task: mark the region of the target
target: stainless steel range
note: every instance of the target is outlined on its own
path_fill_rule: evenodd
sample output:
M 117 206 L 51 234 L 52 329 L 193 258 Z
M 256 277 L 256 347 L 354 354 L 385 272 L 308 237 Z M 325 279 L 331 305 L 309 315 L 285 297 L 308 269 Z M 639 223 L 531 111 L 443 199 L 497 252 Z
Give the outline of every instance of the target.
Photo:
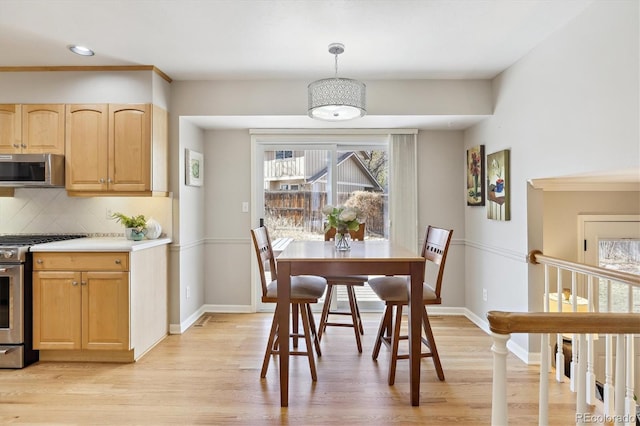
M 32 328 L 33 315 L 32 310 L 32 257 L 29 249 L 32 245 L 85 237 L 87 235 L 75 234 L 65 234 L 35 235 L 18 234 L 14 235 L 0 235 L 0 368 L 22 368 L 38 360 L 38 351 L 33 349 Z

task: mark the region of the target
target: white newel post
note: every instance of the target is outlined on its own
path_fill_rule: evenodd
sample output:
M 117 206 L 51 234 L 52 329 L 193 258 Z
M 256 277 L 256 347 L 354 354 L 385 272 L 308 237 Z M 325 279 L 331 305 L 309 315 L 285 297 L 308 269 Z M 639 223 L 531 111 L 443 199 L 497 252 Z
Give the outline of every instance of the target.
M 506 346 L 507 342 L 510 338 L 510 334 L 503 335 L 492 332 L 493 342 L 491 349 L 493 353 L 493 375 L 492 398 L 492 417 L 491 424 L 494 426 L 504 426 L 508 425 L 507 394 L 506 390 L 507 378 L 506 358 L 508 351 Z

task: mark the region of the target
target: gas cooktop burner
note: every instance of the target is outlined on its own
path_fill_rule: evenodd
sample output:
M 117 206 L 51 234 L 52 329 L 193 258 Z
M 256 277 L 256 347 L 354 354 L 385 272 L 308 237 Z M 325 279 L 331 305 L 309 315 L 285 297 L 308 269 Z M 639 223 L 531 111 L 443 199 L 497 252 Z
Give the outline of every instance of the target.
M 86 234 L 13 234 L 11 235 L 0 235 L 0 246 L 27 246 L 65 240 L 88 237 Z

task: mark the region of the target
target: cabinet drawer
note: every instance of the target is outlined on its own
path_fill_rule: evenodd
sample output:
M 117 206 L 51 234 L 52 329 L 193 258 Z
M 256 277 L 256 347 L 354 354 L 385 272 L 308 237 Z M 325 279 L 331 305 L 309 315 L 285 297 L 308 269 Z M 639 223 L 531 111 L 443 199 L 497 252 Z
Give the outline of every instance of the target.
M 34 259 L 33 270 L 39 270 L 94 271 L 129 271 L 129 252 L 62 252 L 37 252 L 33 254 Z

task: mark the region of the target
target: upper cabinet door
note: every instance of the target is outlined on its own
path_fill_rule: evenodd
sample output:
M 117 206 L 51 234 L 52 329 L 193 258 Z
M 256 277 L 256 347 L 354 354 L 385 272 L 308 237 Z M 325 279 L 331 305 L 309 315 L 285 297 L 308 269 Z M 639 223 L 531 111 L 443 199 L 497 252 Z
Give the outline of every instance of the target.
M 110 179 L 109 188 L 115 191 L 149 191 L 151 187 L 151 113 L 149 104 L 134 105 L 130 104 L 109 104 L 109 175 Z
M 19 153 L 22 151 L 21 142 L 21 105 L 11 104 L 0 104 L 0 153 L 6 154 Z
M 30 105 L 22 105 L 22 142 L 23 152 L 28 153 L 43 153 L 64 154 L 65 114 L 65 109 L 63 104 L 34 104 Z
M 107 190 L 108 180 L 108 109 L 107 104 L 66 105 L 65 168 L 67 190 L 102 191 Z

